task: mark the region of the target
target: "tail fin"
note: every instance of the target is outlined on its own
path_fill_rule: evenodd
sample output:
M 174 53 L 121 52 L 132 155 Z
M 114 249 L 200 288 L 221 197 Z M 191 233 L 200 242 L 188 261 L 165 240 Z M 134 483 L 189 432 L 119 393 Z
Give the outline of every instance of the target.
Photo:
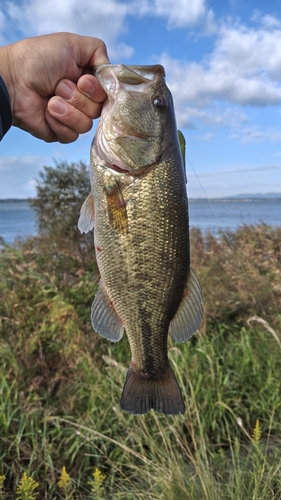
M 128 371 L 121 398 L 120 404 L 121 410 L 137 415 L 147 413 L 151 408 L 160 413 L 171 414 L 181 414 L 185 412 L 185 407 L 177 381 L 171 367 L 169 366 L 162 377 L 154 378 L 150 378 L 142 374 L 131 365 Z

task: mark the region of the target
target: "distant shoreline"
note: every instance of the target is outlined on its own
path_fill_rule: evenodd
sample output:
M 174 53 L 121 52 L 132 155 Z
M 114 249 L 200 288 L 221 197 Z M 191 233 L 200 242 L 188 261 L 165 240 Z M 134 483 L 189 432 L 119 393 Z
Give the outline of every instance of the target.
M 28 202 L 28 199 L 11 198 L 7 198 L 9 199 L 0 199 L 0 203 L 17 203 Z
M 257 197 L 237 198 L 208 198 L 188 198 L 189 202 L 204 202 L 208 201 L 213 202 L 223 202 L 227 203 L 232 202 L 253 202 L 276 201 L 280 201 L 281 199 L 281 194 L 280 196 L 275 198 L 268 197 Z
M 256 196 L 238 195 L 236 198 L 235 196 L 216 198 L 188 198 L 189 202 L 204 202 L 208 201 L 213 202 L 223 202 L 227 203 L 232 202 L 253 202 L 276 201 L 281 201 L 281 193 L 279 194 L 276 193 L 276 196 Z M 27 199 L 15 198 L 10 198 L 6 199 L 0 199 L 0 203 L 23 203 L 28 202 L 31 198 Z

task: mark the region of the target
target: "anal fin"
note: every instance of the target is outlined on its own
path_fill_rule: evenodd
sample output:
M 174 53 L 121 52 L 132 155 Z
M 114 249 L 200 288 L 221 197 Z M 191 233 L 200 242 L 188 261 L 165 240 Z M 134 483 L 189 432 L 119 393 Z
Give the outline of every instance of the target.
M 81 233 L 86 233 L 93 229 L 94 225 L 94 202 L 93 198 L 92 193 L 90 193 L 84 202 L 81 208 L 80 212 L 80 216 L 78 222 L 78 227 Z
M 203 301 L 201 287 L 198 281 L 194 270 L 190 266 L 190 270 L 186 286 L 186 293 L 182 300 L 176 313 L 170 323 L 169 331 L 173 341 L 180 343 L 186 341 L 198 330 L 201 325 L 203 316 Z
M 91 311 L 91 315 L 92 325 L 95 331 L 100 335 L 113 342 L 119 341 L 122 337 L 124 329 L 122 322 L 117 313 L 112 302 L 110 300 L 101 282 L 95 296 L 92 306 Z

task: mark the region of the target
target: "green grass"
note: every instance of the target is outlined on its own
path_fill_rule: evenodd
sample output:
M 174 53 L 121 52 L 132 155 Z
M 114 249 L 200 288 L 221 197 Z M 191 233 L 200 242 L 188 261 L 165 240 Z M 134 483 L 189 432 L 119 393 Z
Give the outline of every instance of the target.
M 14 499 L 25 474 L 39 484 L 30 498 L 61 499 L 238 500 L 281 499 L 281 333 L 281 231 L 259 225 L 241 229 L 229 235 L 233 250 L 223 237 L 218 241 L 210 235 L 204 236 L 197 230 L 191 234 L 192 261 L 202 285 L 205 305 L 204 323 L 198 334 L 189 342 L 181 345 L 169 343 L 169 357 L 181 386 L 187 409 L 186 414 L 176 417 L 152 413 L 135 417 L 120 411 L 119 401 L 130 358 L 128 343 L 125 338 L 117 344 L 111 344 L 93 332 L 90 323 L 89 310 L 97 286 L 98 276 L 94 260 L 83 258 L 70 247 L 65 249 L 45 238 L 34 239 L 3 250 L 0 259 L 0 498 Z M 100 472 L 105 478 L 99 482 Z M 63 466 L 67 475 L 62 476 Z

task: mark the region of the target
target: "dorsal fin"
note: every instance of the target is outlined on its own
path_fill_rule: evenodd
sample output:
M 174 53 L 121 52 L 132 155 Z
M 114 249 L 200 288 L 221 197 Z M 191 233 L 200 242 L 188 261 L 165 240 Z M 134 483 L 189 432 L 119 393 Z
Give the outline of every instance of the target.
M 178 137 L 180 149 L 183 161 L 184 170 L 186 183 L 187 183 L 186 166 L 186 143 L 185 138 L 183 134 L 179 129 L 178 131 Z

